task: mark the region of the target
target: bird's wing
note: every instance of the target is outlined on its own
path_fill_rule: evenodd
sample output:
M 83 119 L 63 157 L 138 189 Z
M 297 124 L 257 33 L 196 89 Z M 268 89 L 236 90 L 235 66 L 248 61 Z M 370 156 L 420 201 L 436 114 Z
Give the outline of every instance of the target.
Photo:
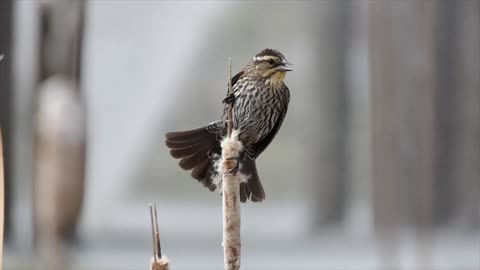
M 271 142 L 279 130 L 285 117 L 287 108 L 286 107 L 282 114 L 277 120 L 274 126 L 268 135 L 267 135 L 255 144 L 254 155 L 256 159 L 267 147 Z
M 236 95 L 234 94 L 242 88 L 237 85 L 236 85 L 239 81 L 241 76 L 245 73 L 244 72 L 243 70 L 239 72 L 234 76 L 231 79 L 232 93 L 230 94 Z M 228 84 L 227 87 L 227 96 L 229 96 L 228 92 L 229 92 L 228 88 Z M 225 108 L 226 109 L 228 107 L 228 104 L 224 104 L 227 105 Z M 235 102 L 235 99 L 233 99 L 233 102 Z
M 231 79 L 232 92 L 235 93 L 239 88 L 234 85 L 239 81 L 240 77 L 244 74 L 244 71 L 243 70 L 239 72 L 234 76 Z M 229 92 L 228 85 L 227 86 L 227 99 L 226 97 L 223 101 L 224 105 L 223 114 L 221 118 L 224 121 L 226 120 L 227 112 L 228 108 L 228 104 L 226 101 L 229 96 Z M 234 102 L 235 102 L 234 98 L 233 101 Z M 225 123 L 224 122 L 220 122 L 223 123 Z M 225 127 L 224 125 L 223 127 Z M 222 136 L 224 136 L 223 134 Z
M 284 86 L 284 92 L 283 100 L 282 105 L 283 103 L 283 108 L 280 110 L 281 114 L 278 118 L 275 124 L 269 133 L 255 144 L 253 149 L 254 153 L 253 157 L 257 158 L 268 146 L 271 142 L 278 132 L 280 128 L 287 113 L 289 101 L 290 99 L 290 93 L 288 88 L 284 83 L 283 88 Z
M 242 71 L 238 72 L 236 75 L 231 78 L 231 81 L 232 89 L 233 87 L 237 82 L 239 79 L 244 73 L 243 69 Z

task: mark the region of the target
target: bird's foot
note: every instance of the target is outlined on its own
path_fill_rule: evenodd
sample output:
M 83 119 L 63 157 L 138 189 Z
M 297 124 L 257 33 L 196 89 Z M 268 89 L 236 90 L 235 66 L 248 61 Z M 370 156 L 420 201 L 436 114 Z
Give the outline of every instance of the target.
M 233 93 L 229 93 L 229 95 L 228 93 L 225 99 L 223 99 L 222 103 L 229 104 L 233 103 L 235 101 L 235 97 Z
M 240 160 L 238 157 L 234 157 L 230 158 L 226 158 L 227 161 L 231 162 L 235 162 L 235 166 L 234 167 L 230 169 L 225 172 L 226 174 L 230 174 L 234 175 L 238 172 L 239 168 Z

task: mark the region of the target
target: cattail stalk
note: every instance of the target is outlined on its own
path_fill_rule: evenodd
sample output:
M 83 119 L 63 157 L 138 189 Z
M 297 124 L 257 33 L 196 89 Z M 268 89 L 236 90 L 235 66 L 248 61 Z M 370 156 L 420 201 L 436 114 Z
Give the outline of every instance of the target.
M 150 270 L 169 270 L 169 262 L 166 256 L 162 256 L 161 249 L 157 215 L 156 205 L 150 204 L 149 209 L 150 209 L 151 223 L 152 232 L 153 246 L 153 256 L 150 262 Z
M 227 116 L 227 121 L 226 119 L 227 125 L 228 138 L 229 136 L 230 138 L 232 133 L 233 127 L 233 102 L 230 102 L 228 105 Z M 231 72 L 231 58 L 229 58 L 228 80 L 228 94 L 226 95 L 229 95 L 233 93 L 232 86 L 232 82 L 231 77 L 232 79 Z
M 227 125 L 228 135 L 222 142 L 222 159 L 219 173 L 222 175 L 222 193 L 223 227 L 224 268 L 226 270 L 236 270 L 240 269 L 240 250 L 241 246 L 240 235 L 240 206 L 239 193 L 240 179 L 239 174 L 231 171 L 237 166 L 237 159 L 242 148 L 242 145 L 233 129 L 233 105 L 229 102 L 227 114 Z M 229 67 L 228 94 L 232 94 L 231 75 L 231 58 L 229 58 Z

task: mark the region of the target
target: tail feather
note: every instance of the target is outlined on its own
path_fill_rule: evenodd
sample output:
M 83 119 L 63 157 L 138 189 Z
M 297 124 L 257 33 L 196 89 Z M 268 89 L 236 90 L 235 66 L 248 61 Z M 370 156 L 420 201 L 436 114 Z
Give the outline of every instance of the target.
M 250 197 L 251 193 L 246 183 L 241 183 L 240 186 L 240 192 L 239 190 L 240 196 L 240 201 L 242 202 L 246 202 Z
M 247 182 L 245 186 L 246 190 L 245 192 L 246 198 L 241 197 L 241 201 L 244 202 L 249 199 L 253 202 L 262 202 L 265 198 L 265 193 L 262 185 L 260 181 L 256 167 L 255 159 L 250 159 L 247 154 L 245 158 L 244 163 L 240 171 L 247 176 Z M 242 190 L 242 185 L 241 188 Z

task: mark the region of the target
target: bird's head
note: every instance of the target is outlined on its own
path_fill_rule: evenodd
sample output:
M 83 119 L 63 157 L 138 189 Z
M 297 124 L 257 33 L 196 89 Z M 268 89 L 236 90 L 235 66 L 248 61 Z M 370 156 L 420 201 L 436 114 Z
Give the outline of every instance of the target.
M 279 84 L 283 82 L 285 75 L 287 71 L 291 71 L 293 70 L 287 66 L 292 64 L 285 59 L 284 55 L 277 50 L 269 48 L 267 48 L 258 53 L 249 63 L 246 68 L 246 72 L 257 77 L 263 78 L 269 83 L 275 84 Z

